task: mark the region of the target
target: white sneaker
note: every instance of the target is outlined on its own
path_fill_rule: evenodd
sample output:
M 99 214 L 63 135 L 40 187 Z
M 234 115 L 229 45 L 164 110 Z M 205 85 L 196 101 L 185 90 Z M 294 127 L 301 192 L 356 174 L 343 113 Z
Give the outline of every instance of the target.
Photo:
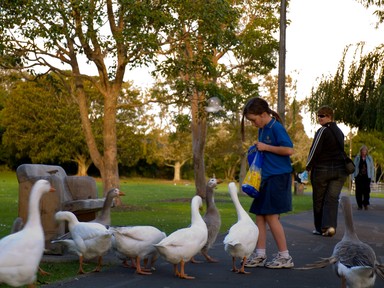
M 294 264 L 291 256 L 290 256 L 287 258 L 285 258 L 279 255 L 277 255 L 272 261 L 265 264 L 265 267 L 268 268 L 276 269 L 279 268 L 290 268 L 294 267 Z
M 264 267 L 265 263 L 266 263 L 267 257 L 265 256 L 257 256 L 256 252 L 253 252 L 247 260 L 246 259 L 245 267 L 251 268 L 254 267 Z

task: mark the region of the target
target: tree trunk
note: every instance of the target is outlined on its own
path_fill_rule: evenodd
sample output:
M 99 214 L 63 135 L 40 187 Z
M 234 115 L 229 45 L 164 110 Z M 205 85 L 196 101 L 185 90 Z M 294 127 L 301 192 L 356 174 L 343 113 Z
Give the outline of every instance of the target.
M 205 174 L 205 170 L 204 155 L 206 138 L 207 128 L 206 116 L 205 112 L 201 112 L 202 109 L 199 109 L 199 103 L 205 100 L 205 96 L 200 93 L 196 92 L 192 100 L 192 139 L 193 161 L 195 180 L 196 194 L 205 199 L 205 187 L 206 183 Z
M 89 167 L 92 162 L 92 161 L 85 156 L 83 155 L 78 155 L 75 160 L 78 166 L 77 176 L 87 176 L 87 172 Z
M 180 181 L 181 179 L 181 163 L 178 161 L 177 161 L 174 166 L 174 177 L 173 181 Z
M 247 157 L 243 156 L 245 157 L 242 157 L 240 168 L 239 181 L 240 185 L 242 184 L 244 179 L 247 172 L 246 167 L 247 169 Z
M 87 145 L 88 146 L 90 155 L 93 162 L 100 172 L 103 183 L 103 195 L 105 196 L 108 191 L 113 188 L 119 188 L 119 178 L 117 158 L 117 147 L 116 124 L 116 95 L 111 94 L 104 98 L 104 120 L 103 135 L 104 155 L 100 154 L 93 133 L 90 121 L 88 117 L 89 113 L 89 109 L 87 104 L 87 100 L 83 85 L 80 77 L 76 77 L 76 89 L 79 106 L 82 125 Z M 117 207 L 122 203 L 118 198 L 116 202 Z

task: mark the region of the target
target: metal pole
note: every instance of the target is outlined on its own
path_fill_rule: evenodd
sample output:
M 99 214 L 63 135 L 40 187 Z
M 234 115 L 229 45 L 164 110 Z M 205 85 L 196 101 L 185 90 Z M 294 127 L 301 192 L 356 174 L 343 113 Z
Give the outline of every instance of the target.
M 279 56 L 278 79 L 278 105 L 277 109 L 279 114 L 282 119 L 283 123 L 285 122 L 285 74 L 286 52 L 286 0 L 281 0 L 280 15 L 280 29 L 279 52 Z

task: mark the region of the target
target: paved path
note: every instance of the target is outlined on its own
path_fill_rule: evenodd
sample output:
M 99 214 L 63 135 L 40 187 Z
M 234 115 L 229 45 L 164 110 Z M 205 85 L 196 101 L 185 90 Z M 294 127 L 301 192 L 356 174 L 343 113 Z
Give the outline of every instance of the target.
M 41 286 L 45 288 L 63 287 L 80 288 L 90 287 L 95 288 L 145 287 L 176 288 L 184 287 L 189 288 L 225 287 L 259 288 L 298 288 L 303 287 L 319 288 L 340 287 L 340 281 L 330 267 L 305 271 L 287 269 L 246 268 L 251 274 L 245 275 L 237 274 L 230 271 L 232 259 L 224 250 L 222 241 L 225 236 L 221 234 L 214 247 L 210 250 L 210 254 L 219 259 L 219 263 L 186 264 L 186 273 L 197 278 L 193 280 L 178 279 L 173 275 L 173 266 L 160 258 L 156 263 L 156 271 L 151 275 L 146 276 L 136 275 L 132 269 L 122 267 L 111 254 L 105 259 L 110 264 L 100 272 L 82 276 L 75 276 L 67 281 Z M 300 267 L 307 263 L 312 263 L 322 257 L 331 256 L 334 245 L 343 237 L 344 225 L 343 218 L 340 211 L 339 216 L 337 234 L 332 238 L 312 235 L 313 225 L 312 211 L 298 214 L 285 216 L 281 220 L 285 229 L 290 252 L 294 259 L 295 267 Z M 357 211 L 353 196 L 351 198 L 353 205 L 353 214 L 355 225 L 359 238 L 370 245 L 375 250 L 379 263 L 384 263 L 384 199 L 372 199 L 370 209 L 366 211 Z M 268 244 L 267 251 L 269 260 L 277 250 L 275 243 L 268 232 Z M 384 287 L 384 280 L 377 278 L 374 288 Z M 198 256 L 197 260 L 204 260 Z

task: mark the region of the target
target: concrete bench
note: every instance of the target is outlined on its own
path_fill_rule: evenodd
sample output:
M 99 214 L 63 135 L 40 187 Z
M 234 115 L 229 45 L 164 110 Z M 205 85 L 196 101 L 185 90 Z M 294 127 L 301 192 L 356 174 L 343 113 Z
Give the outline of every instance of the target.
M 22 164 L 17 168 L 16 173 L 19 184 L 19 209 L 18 213 L 25 223 L 27 219 L 29 195 L 32 187 L 35 182 L 40 179 L 45 179 L 50 181 L 51 185 L 56 189 L 56 193 L 48 193 L 43 196 L 40 205 L 42 223 L 45 235 L 45 246 L 47 254 L 62 254 L 62 247 L 59 245 L 51 245 L 51 240 L 65 233 L 66 229 L 65 224 L 58 224 L 53 217 L 56 212 L 61 210 L 70 211 L 74 213 L 80 221 L 90 221 L 95 219 L 97 212 L 102 209 L 104 202 L 104 198 L 98 198 L 96 183 L 92 177 L 86 176 L 68 176 L 65 171 L 61 166 L 37 164 Z

